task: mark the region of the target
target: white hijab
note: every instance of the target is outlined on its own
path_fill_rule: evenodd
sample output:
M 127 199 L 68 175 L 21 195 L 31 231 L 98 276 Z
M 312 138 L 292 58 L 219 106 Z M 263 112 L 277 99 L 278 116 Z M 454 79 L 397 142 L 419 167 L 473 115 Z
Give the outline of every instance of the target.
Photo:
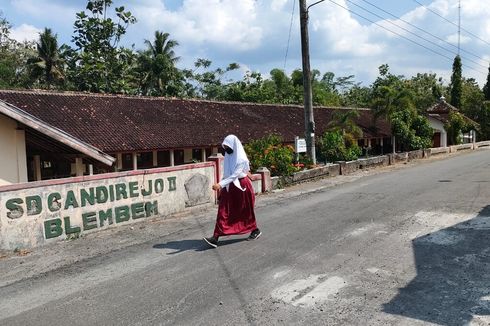
M 234 173 L 237 165 L 243 165 L 243 173 L 246 175 L 249 170 L 250 170 L 249 161 L 242 144 L 238 138 L 234 135 L 228 135 L 224 140 L 222 145 L 224 149 L 224 144 L 234 150 L 232 154 L 225 154 L 224 163 L 224 178 L 228 177 Z M 232 183 L 238 188 L 244 190 L 241 186 L 237 177 Z

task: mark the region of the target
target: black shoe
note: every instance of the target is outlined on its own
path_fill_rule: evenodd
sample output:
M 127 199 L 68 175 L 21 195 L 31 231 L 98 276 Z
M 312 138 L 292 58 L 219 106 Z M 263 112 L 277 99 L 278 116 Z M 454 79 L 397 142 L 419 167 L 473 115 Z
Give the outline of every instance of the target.
M 254 240 L 258 239 L 261 235 L 262 233 L 259 229 L 255 229 L 254 232 L 253 230 L 247 240 Z
M 213 237 L 209 237 L 209 238 L 204 237 L 203 240 L 212 247 L 215 248 L 217 248 L 218 244 L 218 240 L 217 239 Z

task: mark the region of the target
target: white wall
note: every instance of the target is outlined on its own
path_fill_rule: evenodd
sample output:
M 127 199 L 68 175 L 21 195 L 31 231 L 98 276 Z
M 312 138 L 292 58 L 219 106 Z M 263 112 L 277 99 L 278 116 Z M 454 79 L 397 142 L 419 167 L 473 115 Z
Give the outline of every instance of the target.
M 0 185 L 23 182 L 27 182 L 27 165 L 26 158 L 25 135 L 24 130 L 17 130 L 17 122 L 5 116 L 0 114 Z
M 214 203 L 214 192 L 211 187 L 215 180 L 215 166 L 213 162 L 177 166 L 175 167 L 132 171 L 36 182 L 25 185 L 9 185 L 0 187 L 0 249 L 31 248 L 47 243 L 81 235 L 87 233 L 139 221 L 145 222 L 157 217 L 162 218 L 170 214 L 180 212 L 190 207 Z M 106 216 L 110 213 L 110 219 Z
M 437 131 L 440 132 L 440 143 L 441 147 L 447 147 L 447 133 L 442 122 L 431 117 L 428 117 L 428 120 L 432 128 Z

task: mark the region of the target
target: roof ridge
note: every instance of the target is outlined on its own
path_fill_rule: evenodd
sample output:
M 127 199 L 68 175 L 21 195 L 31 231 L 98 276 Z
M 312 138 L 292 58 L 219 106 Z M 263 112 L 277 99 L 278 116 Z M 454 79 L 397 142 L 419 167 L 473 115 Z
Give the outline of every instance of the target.
M 268 103 L 245 102 L 233 101 L 222 101 L 193 98 L 164 97 L 162 96 L 148 96 L 124 94 L 98 93 L 78 91 L 65 91 L 55 90 L 33 89 L 0 89 L 0 93 L 23 94 L 45 95 L 68 96 L 87 96 L 95 98 L 110 98 L 135 99 L 141 99 L 155 101 L 184 101 L 200 103 L 213 103 L 223 105 L 232 105 L 272 107 L 303 107 L 302 105 L 296 104 Z M 313 107 L 319 109 L 342 110 L 353 110 L 370 111 L 370 108 L 364 108 L 327 106 L 323 106 L 315 106 Z

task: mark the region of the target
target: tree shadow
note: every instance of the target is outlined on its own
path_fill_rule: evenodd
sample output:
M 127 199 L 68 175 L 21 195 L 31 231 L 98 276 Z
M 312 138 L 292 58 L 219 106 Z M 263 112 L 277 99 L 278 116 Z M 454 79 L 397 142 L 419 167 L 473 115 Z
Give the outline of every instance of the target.
M 172 249 L 175 250 L 166 254 L 168 255 L 172 255 L 181 253 L 185 251 L 192 250 L 200 252 L 201 251 L 205 251 L 211 249 L 215 249 L 209 245 L 202 239 L 193 239 L 189 240 L 170 241 L 166 243 L 156 244 L 152 247 L 155 249 Z M 220 239 L 218 244 L 218 248 L 227 245 L 247 240 L 247 238 L 236 238 L 234 239 Z
M 490 205 L 484 208 L 476 217 L 470 220 L 412 240 L 417 273 L 416 277 L 405 287 L 399 289 L 399 294 L 382 307 L 384 312 L 399 315 L 443 325 L 464 325 L 471 321 L 475 316 L 490 316 Z

